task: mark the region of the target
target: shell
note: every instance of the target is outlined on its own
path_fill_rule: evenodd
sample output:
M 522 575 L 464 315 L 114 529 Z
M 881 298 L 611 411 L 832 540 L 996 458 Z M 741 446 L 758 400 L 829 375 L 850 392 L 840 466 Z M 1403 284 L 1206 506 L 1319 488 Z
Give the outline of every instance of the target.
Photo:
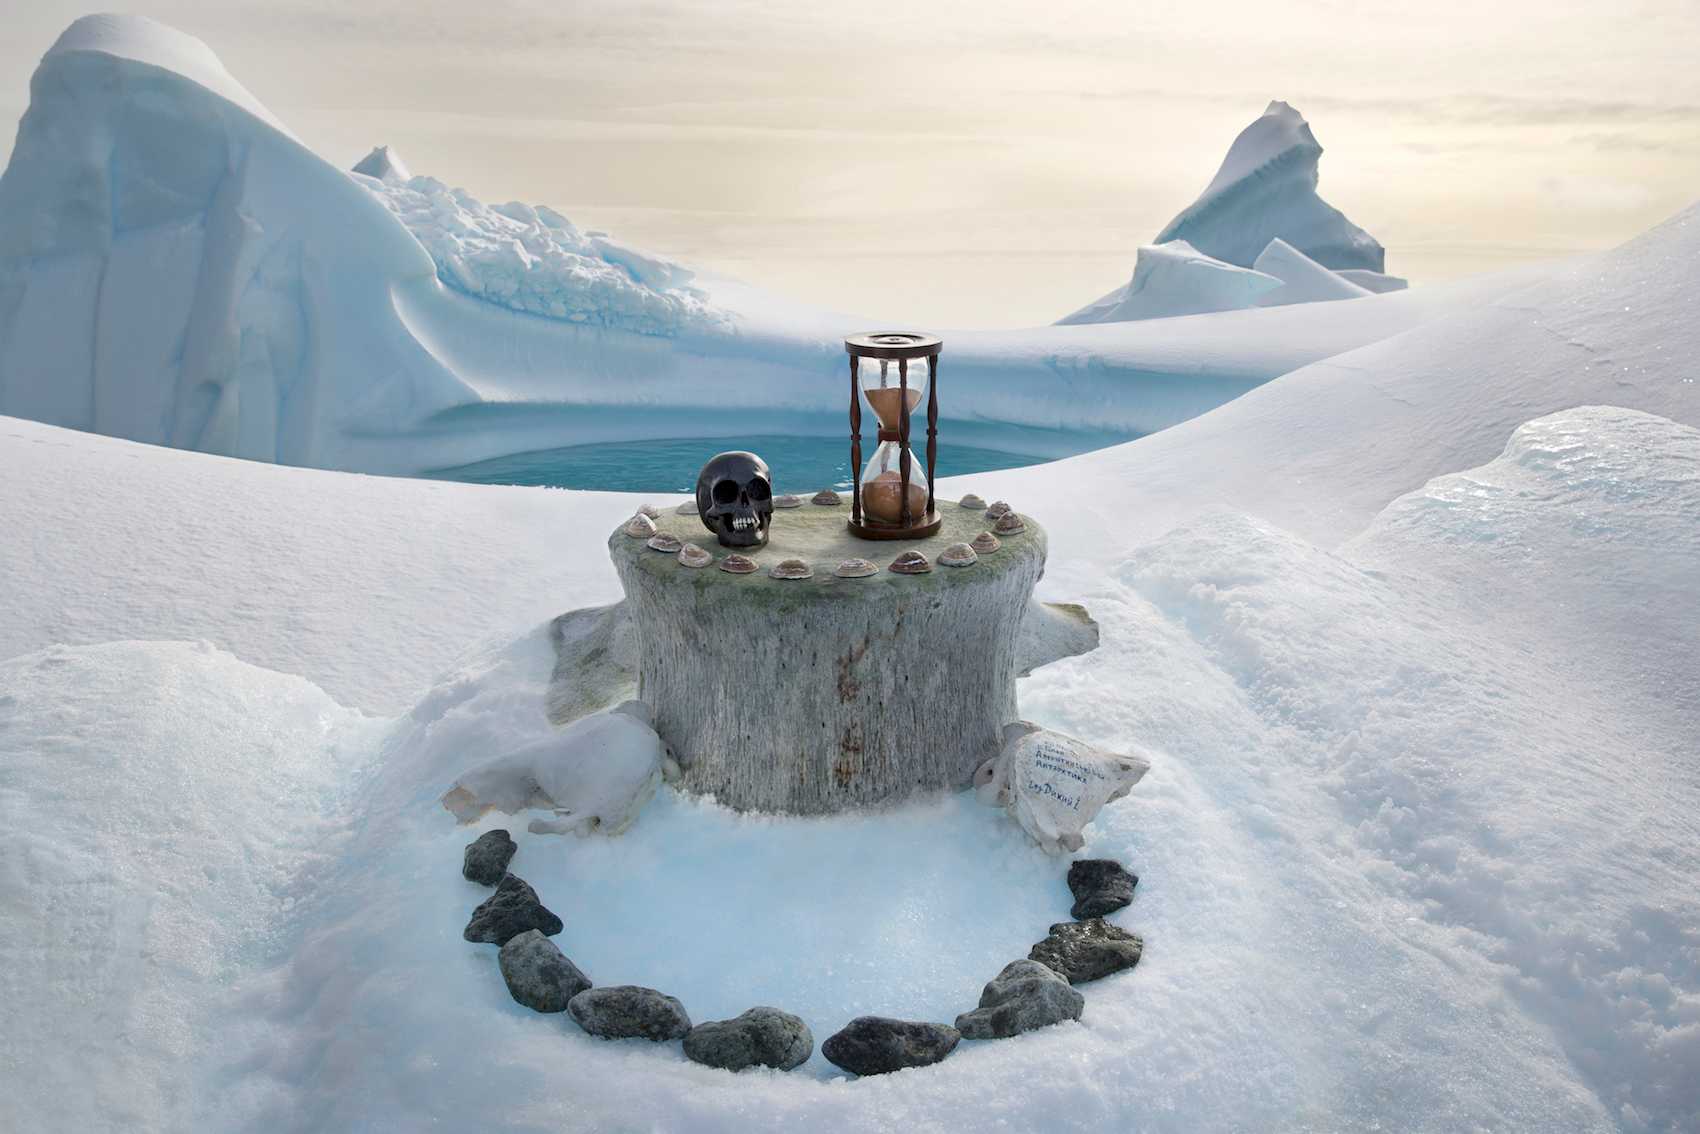
M 772 507 L 776 509 L 793 509 L 801 506 L 803 502 L 801 498 L 793 494 L 783 494 L 772 497 Z
M 648 503 L 644 503 L 638 507 L 637 512 L 653 519 L 658 519 L 661 514 L 659 509 L 655 506 Z
M 985 516 L 987 520 L 995 520 L 1010 511 L 1010 506 L 1007 502 L 1001 501 L 997 501 L 992 504 L 986 509 Z
M 872 576 L 879 572 L 878 565 L 869 560 L 860 558 L 851 558 L 840 563 L 835 570 L 835 575 L 844 578 L 860 578 Z
M 970 546 L 979 556 L 994 553 L 1001 547 L 1001 541 L 990 531 L 983 531 L 973 539 Z
M 985 509 L 987 505 L 983 498 L 975 494 L 971 493 L 962 497 L 959 503 L 962 508 L 968 509 L 981 510 Z
M 925 573 L 929 573 L 932 568 L 930 563 L 925 555 L 917 550 L 907 550 L 895 558 L 888 569 L 894 573 L 909 575 Z
M 675 509 L 675 513 L 679 515 L 698 515 L 698 509 L 694 499 L 684 501 Z
M 703 548 L 693 543 L 684 543 L 677 556 L 679 564 L 688 568 L 705 568 L 713 562 L 713 556 Z
M 1000 536 L 1007 536 L 1019 534 L 1026 530 L 1025 523 L 1017 513 L 1010 511 L 999 517 L 994 525 L 994 532 Z
M 630 537 L 646 539 L 656 534 L 657 530 L 655 523 L 649 516 L 640 513 L 633 516 L 625 525 L 623 529 L 624 533 Z
M 660 552 L 672 554 L 680 551 L 683 546 L 682 541 L 674 535 L 664 532 L 658 532 L 648 540 L 647 545 L 650 549 Z
M 811 499 L 811 504 L 822 506 L 838 506 L 842 504 L 842 499 L 837 492 L 829 489 L 823 489 L 815 494 Z
M 972 547 L 964 542 L 951 545 L 939 554 L 938 561 L 941 565 L 958 568 L 970 566 L 977 562 L 978 556 Z
M 769 576 L 776 579 L 791 580 L 807 579 L 813 577 L 813 571 L 809 564 L 801 559 L 792 558 L 783 560 L 773 566 L 768 572 Z
M 754 560 L 740 554 L 732 553 L 721 560 L 719 566 L 721 570 L 734 574 L 747 574 L 755 572 L 759 566 Z

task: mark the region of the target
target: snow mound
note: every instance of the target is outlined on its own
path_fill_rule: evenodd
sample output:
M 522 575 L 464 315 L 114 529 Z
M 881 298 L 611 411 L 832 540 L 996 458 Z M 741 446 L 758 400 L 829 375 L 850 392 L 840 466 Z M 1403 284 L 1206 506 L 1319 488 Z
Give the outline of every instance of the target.
M 1255 269 L 1279 280 L 1281 286 L 1258 297 L 1257 301 L 1260 306 L 1271 306 L 1359 298 L 1373 294 L 1368 290 L 1351 282 L 1306 256 L 1278 237 L 1271 241 L 1255 261 Z
M 1208 256 L 1249 267 L 1272 239 L 1281 238 L 1325 267 L 1384 271 L 1384 250 L 1378 242 L 1317 195 L 1319 159 L 1323 151 L 1301 113 L 1283 101 L 1272 101 L 1262 116 L 1246 127 L 1236 138 L 1214 178 L 1199 197 L 1171 221 L 1156 238 L 1157 244 L 1183 239 Z
M 386 145 L 378 145 L 372 150 L 353 167 L 351 172 L 389 182 L 405 182 L 411 179 L 412 175 L 399 155 Z
M 1085 307 L 1057 321 L 1057 325 L 1121 322 L 1253 307 L 1264 293 L 1282 286 L 1279 279 L 1202 254 L 1182 239 L 1163 244 L 1142 246 L 1138 250 L 1135 269 L 1130 282 Z
M 247 971 L 281 959 L 309 927 L 292 917 L 323 884 L 337 850 L 338 822 L 362 755 L 375 745 L 374 723 L 346 710 L 304 679 L 249 666 L 201 642 L 116 642 L 79 648 L 55 647 L 0 663 L 0 994 L 29 1026 L 0 1030 L 5 1125 L 11 1129 L 164 1130 L 231 1128 L 219 1109 L 229 1096 L 199 1081 L 200 1070 L 217 1063 L 216 1035 L 232 1020 L 249 1014 L 233 988 Z
M 1354 269 L 1348 268 L 1335 271 L 1339 276 L 1373 293 L 1382 294 L 1407 289 L 1410 283 L 1405 278 L 1365 269 Z
M 382 176 L 361 181 L 431 254 L 441 281 L 465 294 L 521 312 L 649 334 L 671 335 L 690 325 L 717 326 L 727 318 L 708 305 L 701 293 L 687 287 L 693 273 L 670 261 L 631 249 L 598 234 L 583 234 L 563 216 L 546 207 L 532 207 L 516 201 L 491 207 L 430 177 L 396 178 Z

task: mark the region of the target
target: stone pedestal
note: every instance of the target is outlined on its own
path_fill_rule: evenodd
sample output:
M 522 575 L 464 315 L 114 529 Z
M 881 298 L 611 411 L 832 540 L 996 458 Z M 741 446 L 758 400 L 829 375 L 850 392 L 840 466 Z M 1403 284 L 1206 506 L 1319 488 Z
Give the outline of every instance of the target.
M 1004 537 L 1000 549 L 961 569 L 938 564 L 939 552 L 990 527 L 982 512 L 940 500 L 943 525 L 938 535 L 913 543 L 876 543 L 853 538 L 844 528 L 849 508 L 814 505 L 775 511 L 769 545 L 751 553 L 762 569 L 746 576 L 724 572 L 717 563 L 728 554 L 694 516 L 663 514 L 657 527 L 714 554 L 717 564 L 694 570 L 617 529 L 608 544 L 627 596 L 626 613 L 637 631 L 638 694 L 653 708 L 658 731 L 683 767 L 684 786 L 739 809 L 798 814 L 825 813 L 896 802 L 913 795 L 968 786 L 976 765 L 997 751 L 1002 726 L 1017 718 L 1018 638 L 1047 555 L 1045 534 L 1029 516 L 1025 533 Z M 934 563 L 928 575 L 898 575 L 886 569 L 898 553 L 919 549 Z M 812 579 L 771 579 L 766 568 L 791 557 L 811 564 Z M 842 578 L 833 574 L 840 561 L 855 557 L 873 560 L 881 570 L 868 578 Z

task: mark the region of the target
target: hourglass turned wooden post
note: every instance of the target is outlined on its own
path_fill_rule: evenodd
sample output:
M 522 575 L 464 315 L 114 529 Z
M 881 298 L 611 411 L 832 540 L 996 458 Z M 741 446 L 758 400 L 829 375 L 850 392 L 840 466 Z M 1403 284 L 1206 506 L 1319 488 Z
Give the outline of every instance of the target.
M 934 477 L 937 446 L 937 423 L 938 417 L 937 380 L 938 356 L 935 354 L 928 359 L 929 376 L 928 433 L 927 451 L 926 455 L 928 475 L 928 492 L 926 509 L 929 514 L 935 511 Z
M 866 398 L 879 421 L 878 446 L 864 469 L 860 444 L 860 405 L 853 392 L 851 406 L 853 505 L 848 530 L 858 538 L 874 540 L 918 540 L 934 535 L 941 527 L 933 483 L 936 478 L 938 396 L 931 384 L 942 343 L 936 336 L 905 332 L 878 332 L 849 336 L 844 344 L 850 359 L 853 388 Z M 924 475 L 911 448 L 912 414 L 924 393 L 915 380 L 928 383 L 928 441 Z M 909 363 L 923 361 L 928 369 L 910 375 Z M 891 362 L 897 362 L 897 385 L 889 381 Z M 860 365 L 865 361 L 878 363 L 878 372 Z
M 900 447 L 900 523 L 905 530 L 912 526 L 912 517 L 909 496 L 911 465 L 909 436 L 910 432 L 910 415 L 908 405 L 908 394 L 907 359 L 899 359 L 900 396 L 899 403 L 901 418 L 898 426 Z
M 849 409 L 852 458 L 850 473 L 852 484 L 852 526 L 860 526 L 862 518 L 860 488 L 861 455 L 860 432 L 861 418 L 858 373 L 858 358 L 852 354 L 850 360 L 850 405 Z

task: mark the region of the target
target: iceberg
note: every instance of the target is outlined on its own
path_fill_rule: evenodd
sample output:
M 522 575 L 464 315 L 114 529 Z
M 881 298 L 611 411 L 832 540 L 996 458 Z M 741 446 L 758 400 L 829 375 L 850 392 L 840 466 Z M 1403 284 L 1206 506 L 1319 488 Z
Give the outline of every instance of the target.
M 399 155 L 386 145 L 375 146 L 362 160 L 352 167 L 352 172 L 387 182 L 407 182 L 413 177 Z
M 1283 285 L 1260 296 L 1258 302 L 1262 307 L 1366 297 L 1373 293 L 1319 264 L 1277 237 L 1259 255 L 1255 263 L 1256 270 L 1278 279 Z
M 1157 244 L 1182 239 L 1208 256 L 1249 267 L 1271 240 L 1279 238 L 1327 268 L 1384 271 L 1384 249 L 1375 239 L 1318 196 L 1319 160 L 1323 150 L 1300 112 L 1278 99 L 1237 136 L 1217 173 L 1201 195 L 1169 223 L 1157 237 Z
M 844 333 L 886 321 L 821 312 L 688 269 L 572 223 L 544 206 L 482 203 L 463 190 L 409 172 L 392 149 L 360 163 L 378 176 L 338 168 L 306 148 L 195 39 L 140 16 L 99 16 L 76 21 L 42 60 L 0 190 L 0 413 L 111 436 L 275 463 L 406 476 L 556 446 L 671 436 L 842 435 Z M 1504 289 L 1503 281 L 1385 298 L 1345 319 L 1304 307 L 1216 312 L 1188 320 L 951 333 L 942 426 L 963 443 L 1024 426 L 1033 456 L 1062 456 L 1058 434 L 1137 435 L 1164 429 L 1214 408 L 1289 370 L 1393 335 Z
M 1255 305 L 1265 293 L 1281 287 L 1283 281 L 1260 271 L 1241 267 L 1200 253 L 1183 239 L 1139 248 L 1132 280 L 1093 303 L 1057 321 L 1057 325 L 1088 323 L 1111 323 L 1239 309 Z

